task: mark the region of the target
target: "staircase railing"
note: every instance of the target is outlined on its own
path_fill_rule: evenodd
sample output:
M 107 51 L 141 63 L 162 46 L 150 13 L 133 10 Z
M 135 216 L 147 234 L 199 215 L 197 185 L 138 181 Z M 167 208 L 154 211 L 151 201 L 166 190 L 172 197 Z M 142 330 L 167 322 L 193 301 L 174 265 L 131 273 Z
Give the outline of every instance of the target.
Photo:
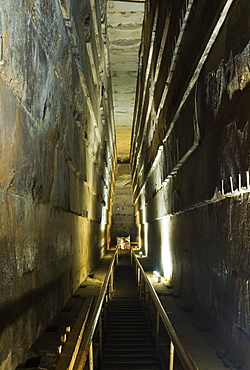
M 98 355 L 102 356 L 102 335 L 103 331 L 102 329 L 103 321 L 105 326 L 106 316 L 106 307 L 109 301 L 112 297 L 114 276 L 115 268 L 118 262 L 118 249 L 117 249 L 110 264 L 108 271 L 100 292 L 93 312 L 90 320 L 85 331 L 83 340 L 79 349 L 75 363 L 71 369 L 78 370 L 83 370 L 88 359 L 88 369 L 93 370 L 95 366 L 94 345 L 94 338 L 96 334 L 99 336 L 98 345 L 99 348 Z
M 190 355 L 187 350 L 182 343 L 177 334 L 155 291 L 149 279 L 145 273 L 143 268 L 136 256 L 136 254 L 131 247 L 131 262 L 135 270 L 140 298 L 143 302 L 145 306 L 151 306 L 152 311 L 152 305 L 154 306 L 155 318 L 155 330 L 156 352 L 159 359 L 160 335 L 160 328 L 161 326 L 165 327 L 169 340 L 169 359 L 168 370 L 174 370 L 174 357 L 175 352 L 181 364 L 185 370 L 198 370 L 198 369 Z

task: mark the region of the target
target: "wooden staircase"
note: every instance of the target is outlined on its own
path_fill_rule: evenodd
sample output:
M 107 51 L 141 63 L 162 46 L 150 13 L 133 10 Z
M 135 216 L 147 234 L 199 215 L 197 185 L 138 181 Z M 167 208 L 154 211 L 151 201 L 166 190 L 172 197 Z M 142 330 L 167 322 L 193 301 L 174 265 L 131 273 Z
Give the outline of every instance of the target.
M 152 340 L 148 327 L 148 323 L 144 313 L 143 308 L 135 288 L 135 279 L 132 268 L 129 262 L 129 258 L 125 255 L 120 257 L 119 263 L 117 267 L 114 284 L 114 297 L 110 302 L 108 307 L 107 322 L 107 328 L 104 336 L 103 353 L 99 369 L 102 370 L 110 370 L 114 369 L 119 370 L 132 370 L 141 369 L 160 370 L 155 355 L 155 345 Z

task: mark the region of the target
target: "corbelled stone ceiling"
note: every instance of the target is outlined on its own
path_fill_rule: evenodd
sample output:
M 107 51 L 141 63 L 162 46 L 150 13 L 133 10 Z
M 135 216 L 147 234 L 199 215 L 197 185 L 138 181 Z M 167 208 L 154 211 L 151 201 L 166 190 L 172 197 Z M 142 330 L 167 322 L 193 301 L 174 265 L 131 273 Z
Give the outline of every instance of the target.
M 124 161 L 129 159 L 131 132 L 134 106 L 136 85 L 138 66 L 138 57 L 141 40 L 141 34 L 144 11 L 144 1 L 137 0 L 131 1 L 108 1 L 107 5 L 108 17 L 108 31 L 110 55 L 110 65 L 112 77 L 112 84 L 114 104 L 114 113 L 116 128 L 117 151 L 118 161 Z

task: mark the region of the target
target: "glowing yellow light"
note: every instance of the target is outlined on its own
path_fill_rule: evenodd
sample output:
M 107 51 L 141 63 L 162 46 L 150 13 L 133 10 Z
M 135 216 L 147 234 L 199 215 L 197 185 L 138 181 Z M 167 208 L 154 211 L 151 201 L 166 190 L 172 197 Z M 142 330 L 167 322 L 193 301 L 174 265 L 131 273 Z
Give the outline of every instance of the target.
M 64 335 L 61 335 L 61 342 L 64 343 L 66 342 L 67 338 L 66 334 L 62 334 Z
M 172 276 L 172 272 L 173 268 L 172 264 L 171 247 L 171 218 L 169 217 L 165 217 L 165 218 L 161 220 L 161 259 L 163 271 L 163 275 L 168 281 L 171 280 Z
M 153 271 L 154 278 L 157 283 L 160 283 L 161 281 L 161 276 L 157 271 Z
M 148 223 L 145 223 L 144 226 L 144 253 L 146 257 L 148 254 Z
M 101 219 L 101 231 L 104 232 L 105 232 L 107 223 L 107 210 L 104 205 L 103 207 L 102 205 L 102 209 L 101 214 L 102 212 Z

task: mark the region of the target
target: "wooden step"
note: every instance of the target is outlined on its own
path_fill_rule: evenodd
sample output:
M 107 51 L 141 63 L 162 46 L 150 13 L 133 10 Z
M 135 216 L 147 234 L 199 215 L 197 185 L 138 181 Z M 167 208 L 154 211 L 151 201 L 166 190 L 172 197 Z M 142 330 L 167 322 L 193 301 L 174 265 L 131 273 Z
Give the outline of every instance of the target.
M 139 369 L 148 370 L 160 370 L 155 355 L 155 345 L 152 340 L 144 310 L 139 300 L 138 295 L 128 296 L 133 289 L 128 290 L 127 295 L 123 292 L 123 296 L 117 296 L 123 289 L 120 284 L 116 292 L 116 274 L 115 279 L 115 285 L 114 297 L 109 303 L 107 310 L 107 328 L 103 338 L 103 355 L 99 370 L 135 370 Z M 124 276 L 124 270 L 122 270 L 120 278 Z M 131 278 L 130 274 L 125 274 Z
M 130 348 L 124 347 L 115 348 L 113 347 L 106 347 L 105 350 L 105 355 L 112 355 L 116 353 L 119 349 L 119 353 L 122 354 L 126 355 L 132 353 L 130 354 L 142 355 L 140 356 L 144 355 L 144 353 L 152 355 L 156 354 L 155 353 L 153 349 L 148 347 L 145 348 L 141 347 L 142 348 L 134 347 L 128 347 Z
M 146 339 L 142 342 L 138 342 L 137 339 L 129 339 L 129 338 L 119 342 L 113 339 L 108 341 L 105 341 L 104 348 L 107 349 L 113 348 L 115 349 L 122 348 L 127 349 L 125 348 L 135 349 L 133 348 L 140 349 L 151 349 L 153 348 L 151 339 Z
M 101 367 L 101 370 L 142 370 L 160 370 L 160 369 L 157 364 L 151 364 L 153 363 L 147 364 L 143 363 L 145 364 L 140 363 L 136 364 L 130 363 L 124 364 L 118 363 L 120 364 L 114 363 L 115 364 L 109 363 L 103 363 Z
M 112 338 L 115 340 L 122 340 L 124 337 L 124 340 L 139 340 L 141 341 L 145 339 L 150 340 L 151 340 L 151 338 L 149 334 L 141 333 L 133 332 L 135 333 L 122 333 L 117 332 L 113 333 L 107 333 L 104 340 L 107 341 Z

